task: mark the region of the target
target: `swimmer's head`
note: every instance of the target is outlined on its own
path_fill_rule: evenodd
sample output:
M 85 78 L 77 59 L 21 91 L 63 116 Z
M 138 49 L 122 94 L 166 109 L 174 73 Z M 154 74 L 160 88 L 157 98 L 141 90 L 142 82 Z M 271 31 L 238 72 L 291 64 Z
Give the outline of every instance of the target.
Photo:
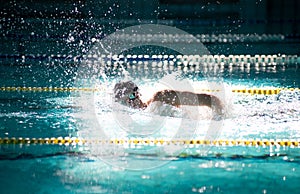
M 115 85 L 114 90 L 115 98 L 119 100 L 122 99 L 127 98 L 132 99 L 134 94 L 137 92 L 138 88 L 136 84 L 131 81 L 126 81 L 128 82 L 120 82 Z
M 143 108 L 144 106 L 143 102 L 141 101 L 139 97 L 138 88 L 136 84 L 131 81 L 126 81 L 128 82 L 120 82 L 115 85 L 114 89 L 115 99 L 122 104 L 126 105 L 133 108 Z

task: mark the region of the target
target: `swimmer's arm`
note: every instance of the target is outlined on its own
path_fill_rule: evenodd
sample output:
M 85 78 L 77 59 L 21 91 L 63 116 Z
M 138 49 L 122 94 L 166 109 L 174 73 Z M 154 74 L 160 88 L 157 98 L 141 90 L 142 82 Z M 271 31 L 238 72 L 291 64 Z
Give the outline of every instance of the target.
M 159 101 L 165 104 L 167 104 L 175 106 L 185 105 L 194 106 L 211 106 L 211 96 L 206 94 L 196 94 L 192 92 L 186 92 L 170 90 L 165 90 L 163 91 L 157 92 L 154 96 L 149 102 Z
M 173 90 L 165 90 L 155 93 L 155 94 L 152 99 L 151 99 L 147 102 L 147 106 L 148 105 L 153 102 L 161 102 L 165 104 L 167 104 L 178 107 L 180 105 L 180 101 L 177 92 Z
M 218 114 L 222 114 L 222 112 L 224 108 L 222 102 L 215 96 L 207 94 L 198 94 L 191 92 L 185 92 L 170 90 L 165 90 L 163 91 L 157 92 L 151 100 L 147 102 L 147 106 L 148 105 L 152 102 L 158 101 L 167 104 L 178 107 L 181 105 L 196 106 L 207 106 L 215 110 Z

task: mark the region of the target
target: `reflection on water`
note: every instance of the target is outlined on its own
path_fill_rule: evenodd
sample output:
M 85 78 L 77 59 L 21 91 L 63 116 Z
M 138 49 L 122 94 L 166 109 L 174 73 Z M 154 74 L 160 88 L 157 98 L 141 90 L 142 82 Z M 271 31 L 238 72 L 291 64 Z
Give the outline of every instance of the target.
M 238 188 L 235 183 L 247 185 L 247 192 L 257 191 L 277 192 L 276 188 L 288 186 L 286 192 L 298 189 L 299 151 L 293 148 L 228 146 L 224 147 L 192 147 L 186 146 L 174 147 L 170 150 L 159 147 L 144 147 L 108 146 L 99 144 L 84 146 L 67 146 L 37 145 L 33 146 L 5 145 L 0 145 L 1 153 L 0 159 L 1 172 L 9 177 L 0 180 L 16 180 L 20 177 L 28 177 L 28 173 L 33 180 L 40 180 L 38 184 L 28 180 L 20 180 L 20 189 L 28 186 L 35 188 L 36 192 L 50 191 L 57 192 L 67 192 L 71 190 L 79 193 L 87 190 L 91 192 L 116 192 L 120 191 L 129 192 L 136 191 L 145 192 L 150 190 L 154 192 L 166 191 L 175 192 L 187 191 L 192 192 L 236 192 Z M 159 137 L 170 139 L 177 135 L 177 130 L 184 119 L 191 127 L 178 134 L 186 138 L 204 138 L 210 121 L 210 108 L 205 108 L 199 111 L 204 115 L 200 120 L 194 120 L 189 116 L 185 115 L 183 110 L 178 108 L 160 106 L 158 110 L 147 110 L 143 111 L 133 110 L 123 107 L 114 107 L 111 92 L 115 83 L 114 78 L 108 78 L 108 82 L 100 81 L 106 92 L 87 93 L 81 92 L 74 93 L 64 92 L 7 92 L 1 91 L 0 107 L 0 129 L 1 137 L 54 137 L 77 136 L 81 137 L 130 138 L 140 136 L 144 138 Z M 224 77 L 224 87 L 226 91 L 227 114 L 217 137 L 219 139 L 299 139 L 300 95 L 299 91 L 283 91 L 276 95 L 265 96 L 259 95 L 231 94 L 231 88 L 282 86 L 287 87 L 299 87 L 298 69 L 289 69 L 284 72 L 275 72 L 277 78 L 271 79 L 265 72 L 249 73 L 227 73 Z M 49 76 L 60 72 L 61 77 L 59 81 L 52 80 L 51 82 L 38 71 L 33 82 L 15 79 L 10 77 L 16 71 L 15 67 L 5 67 L 5 79 L 1 80 L 5 86 L 14 85 L 41 86 L 67 86 L 71 84 L 74 73 L 64 74 L 65 70 L 49 69 Z M 146 79 L 139 82 L 143 100 L 148 100 L 157 88 L 157 79 Z M 201 76 L 189 80 L 195 88 L 203 88 L 208 86 Z M 117 119 L 113 112 L 117 109 L 124 121 Z M 85 108 L 90 106 L 96 108 L 91 117 L 90 112 Z M 145 171 L 132 171 L 123 169 L 149 169 Z M 133 124 L 127 122 L 129 117 L 133 120 Z M 26 73 L 28 68 L 18 70 Z M 8 188 L 12 188 L 11 183 L 7 181 Z M 82 101 L 82 96 L 90 97 Z M 14 163 L 13 169 L 8 161 Z

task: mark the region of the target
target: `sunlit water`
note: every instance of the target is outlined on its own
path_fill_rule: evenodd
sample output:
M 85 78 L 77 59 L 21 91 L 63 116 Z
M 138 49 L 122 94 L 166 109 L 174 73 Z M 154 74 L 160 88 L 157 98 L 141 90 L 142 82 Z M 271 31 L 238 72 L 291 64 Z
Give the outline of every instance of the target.
M 153 147 L 148 148 L 138 147 L 113 147 L 97 145 L 80 146 L 38 145 L 1 145 L 0 178 L 3 185 L 3 193 L 23 192 L 36 193 L 111 193 L 120 192 L 147 193 L 191 192 L 215 193 L 219 192 L 228 193 L 283 193 L 297 191 L 299 187 L 299 148 L 229 147 L 181 147 L 175 152 Z M 187 110 L 166 106 L 150 107 L 143 111 L 132 110 L 117 104 L 113 100 L 112 90 L 116 80 L 108 75 L 107 80 L 102 80 L 96 85 L 103 88 L 106 92 L 86 93 L 76 93 L 60 92 L 56 93 L 8 92 L 1 92 L 0 107 L 0 129 L 1 137 L 62 137 L 69 136 L 87 138 L 131 138 L 135 137 L 171 139 L 178 136 L 185 138 L 206 138 L 211 122 L 211 111 L 207 108 L 196 109 L 201 113 L 201 118 L 195 121 L 193 111 L 189 115 Z M 222 73 L 222 88 L 227 92 L 223 95 L 226 106 L 226 115 L 215 134 L 215 139 L 300 139 L 300 91 L 283 91 L 279 94 L 270 96 L 256 95 L 234 94 L 230 92 L 232 88 L 257 87 L 300 87 L 299 69 L 295 65 L 286 69 L 269 72 L 252 69 L 248 72 L 237 69 L 230 72 L 225 69 Z M 1 65 L 1 86 L 42 86 L 65 87 L 74 85 L 76 66 L 16 65 Z M 132 76 L 138 85 L 145 101 L 158 89 L 158 78 L 144 79 Z M 207 82 L 202 77 L 194 75 L 183 77 L 195 88 L 207 87 Z M 177 132 L 182 126 L 182 122 L 186 131 Z M 126 118 L 130 118 L 134 122 L 126 122 Z M 119 118 L 116 112 L 122 114 Z

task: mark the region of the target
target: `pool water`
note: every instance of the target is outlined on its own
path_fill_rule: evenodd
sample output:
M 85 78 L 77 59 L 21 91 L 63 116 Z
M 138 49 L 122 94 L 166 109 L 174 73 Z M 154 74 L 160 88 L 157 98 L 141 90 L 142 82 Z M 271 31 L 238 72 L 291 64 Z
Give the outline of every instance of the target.
M 36 144 L 14 145 L 0 144 L 0 181 L 2 193 L 185 193 L 293 193 L 300 189 L 300 155 L 299 148 L 258 146 L 180 146 L 180 152 L 169 152 L 153 146 L 139 146 L 133 147 L 97 145 L 58 145 Z M 99 78 L 96 87 L 104 88 L 102 92 L 60 92 L 0 91 L 0 137 L 12 138 L 16 137 L 39 138 L 62 137 L 100 138 L 104 136 L 109 139 L 118 138 L 173 138 L 182 123 L 186 123 L 193 127 L 192 134 L 181 132 L 182 137 L 198 139 L 208 137 L 204 130 L 209 124 L 210 118 L 193 119 L 189 117 L 183 117 L 180 109 L 166 107 L 167 115 L 161 111 L 155 112 L 130 110 L 124 107 L 118 108 L 112 103 L 112 90 L 116 80 L 120 80 L 119 74 L 107 74 Z M 226 114 L 215 139 L 249 139 L 300 140 L 300 91 L 283 91 L 275 95 L 254 95 L 231 93 L 232 88 L 300 88 L 300 71 L 296 63 L 268 68 L 224 68 L 217 74 L 223 80 L 213 80 L 214 84 L 207 84 L 206 78 L 199 74 L 185 73 L 179 75 L 180 80 L 187 80 L 193 88 L 198 88 L 221 84 L 225 94 L 224 102 L 228 105 Z M 31 63 L 0 63 L 0 86 L 7 87 L 17 86 L 36 87 L 67 87 L 76 86 L 78 65 L 63 62 L 58 65 L 52 65 L 45 61 Z M 169 74 L 158 75 L 153 67 L 153 73 L 134 74 L 135 70 L 128 69 L 131 78 L 138 84 L 145 99 L 159 86 L 155 85 Z M 138 120 L 131 126 L 126 126 L 116 118 L 115 112 L 121 112 L 128 117 Z M 153 127 L 153 131 L 137 131 L 142 126 L 153 126 L 147 122 L 155 117 L 161 126 Z M 85 104 L 95 104 L 96 111 L 84 108 Z M 207 116 L 209 109 L 204 109 L 200 112 Z M 96 118 L 90 119 L 91 111 Z M 174 113 L 171 117 L 170 112 Z

